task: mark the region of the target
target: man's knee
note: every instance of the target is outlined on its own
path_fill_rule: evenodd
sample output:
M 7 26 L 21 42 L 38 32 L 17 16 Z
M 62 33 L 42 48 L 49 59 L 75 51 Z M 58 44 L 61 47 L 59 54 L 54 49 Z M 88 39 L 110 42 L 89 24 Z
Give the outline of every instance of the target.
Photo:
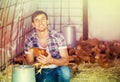
M 65 66 L 61 66 L 61 68 L 60 66 L 58 70 L 59 72 L 58 76 L 59 75 L 59 77 L 58 77 L 60 82 L 63 82 L 63 81 L 68 82 L 70 81 L 70 71 L 69 67 Z M 62 81 L 60 81 L 60 80 L 61 80 Z

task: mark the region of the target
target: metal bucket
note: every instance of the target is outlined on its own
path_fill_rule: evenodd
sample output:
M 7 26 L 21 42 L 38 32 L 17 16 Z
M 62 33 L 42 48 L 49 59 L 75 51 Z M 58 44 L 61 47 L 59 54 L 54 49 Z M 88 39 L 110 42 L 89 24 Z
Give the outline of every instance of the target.
M 76 46 L 76 30 L 75 26 L 65 26 L 67 27 L 63 27 L 62 31 L 64 36 L 67 43 L 68 48 L 72 48 Z
M 13 67 L 12 72 L 12 82 L 36 82 L 35 77 L 35 70 L 33 66 L 27 65 L 19 65 L 21 66 L 17 66 Z

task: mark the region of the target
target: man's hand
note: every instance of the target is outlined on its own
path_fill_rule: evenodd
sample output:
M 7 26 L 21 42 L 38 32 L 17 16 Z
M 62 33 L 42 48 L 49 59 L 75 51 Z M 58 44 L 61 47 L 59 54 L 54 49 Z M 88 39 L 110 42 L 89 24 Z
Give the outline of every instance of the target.
M 47 51 L 48 55 L 47 57 L 43 55 L 42 54 L 37 57 L 37 61 L 43 64 L 49 64 L 53 62 L 53 59 L 50 53 L 48 52 Z

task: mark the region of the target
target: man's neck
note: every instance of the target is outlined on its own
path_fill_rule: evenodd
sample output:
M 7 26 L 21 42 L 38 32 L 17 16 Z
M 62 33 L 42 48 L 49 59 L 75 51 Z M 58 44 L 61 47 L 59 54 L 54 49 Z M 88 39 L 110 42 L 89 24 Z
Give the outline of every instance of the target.
M 48 30 L 43 31 L 41 32 L 42 31 L 37 31 L 37 36 L 40 38 L 47 38 L 48 36 Z

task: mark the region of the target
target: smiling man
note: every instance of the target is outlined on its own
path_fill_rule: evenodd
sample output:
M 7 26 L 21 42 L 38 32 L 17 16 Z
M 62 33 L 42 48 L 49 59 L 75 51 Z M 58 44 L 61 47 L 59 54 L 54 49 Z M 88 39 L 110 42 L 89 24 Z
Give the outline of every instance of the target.
M 36 82 L 70 82 L 70 70 L 68 66 L 67 66 L 69 62 L 67 49 L 66 42 L 62 34 L 60 33 L 58 33 L 54 30 L 48 30 L 48 25 L 49 23 L 47 14 L 43 11 L 37 11 L 33 13 L 31 18 L 32 20 L 32 25 L 34 29 L 34 32 L 28 37 L 26 37 L 25 44 L 24 49 L 25 47 L 25 52 L 27 52 L 29 48 L 35 48 L 33 47 L 38 48 L 45 49 L 47 51 L 48 55 L 47 57 L 43 55 L 38 56 L 40 57 L 34 58 L 33 55 L 29 54 L 26 55 L 28 63 L 31 64 L 33 64 L 35 61 L 36 60 L 37 62 L 45 64 L 43 67 L 42 71 L 36 75 Z

